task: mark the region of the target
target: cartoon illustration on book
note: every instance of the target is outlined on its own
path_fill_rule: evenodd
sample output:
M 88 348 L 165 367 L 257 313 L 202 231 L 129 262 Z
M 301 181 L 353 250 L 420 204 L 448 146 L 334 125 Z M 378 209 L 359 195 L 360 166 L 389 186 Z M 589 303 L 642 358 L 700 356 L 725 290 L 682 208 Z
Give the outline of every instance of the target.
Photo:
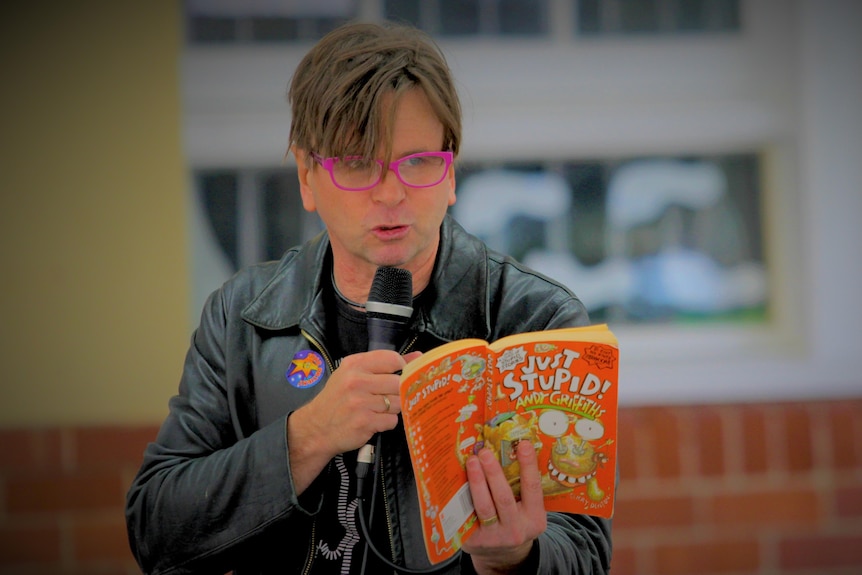
M 402 373 L 402 413 L 424 514 L 423 527 L 429 559 L 435 563 L 454 553 L 478 526 L 466 476 L 466 459 L 487 447 L 497 458 L 516 497 L 521 497 L 520 470 L 515 451 L 522 440 L 532 443 L 537 454 L 546 509 L 612 517 L 615 484 L 618 350 L 615 338 L 605 325 L 518 334 L 491 343 L 476 339 L 451 342 L 430 351 L 406 366 Z

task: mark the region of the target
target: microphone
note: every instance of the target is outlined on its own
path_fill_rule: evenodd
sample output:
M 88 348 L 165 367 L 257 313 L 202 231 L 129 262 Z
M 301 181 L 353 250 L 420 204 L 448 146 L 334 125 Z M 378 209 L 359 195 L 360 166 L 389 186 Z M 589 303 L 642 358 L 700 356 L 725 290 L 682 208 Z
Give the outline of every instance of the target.
M 407 270 L 382 265 L 376 271 L 367 301 L 365 305 L 368 336 L 368 350 L 386 349 L 398 351 L 403 342 L 405 329 L 412 315 L 412 274 Z M 365 539 L 366 551 L 363 555 L 361 571 L 365 572 L 368 548 L 377 556 L 378 560 L 397 573 L 419 575 L 433 574 L 444 571 L 460 559 L 460 552 L 442 563 L 429 569 L 413 569 L 395 564 L 375 547 L 371 539 L 368 526 L 371 520 L 366 521 L 363 502 L 364 498 L 364 481 L 372 467 L 376 478 L 377 468 L 374 451 L 379 451 L 381 444 L 380 434 L 376 434 L 358 451 L 356 472 L 357 480 L 357 514 L 361 531 Z M 375 479 L 371 500 L 373 512 L 377 481 Z
M 395 351 L 401 345 L 404 331 L 413 311 L 412 304 L 413 295 L 411 271 L 399 268 L 382 266 L 377 269 L 365 307 L 369 343 L 368 350 L 386 349 Z
M 381 265 L 376 271 L 365 306 L 368 337 L 368 350 L 396 350 L 401 345 L 404 329 L 412 314 L 412 274 L 408 270 Z M 362 483 L 375 458 L 375 440 L 379 440 L 379 435 L 375 434 L 358 452 L 357 475 L 359 479 L 358 493 L 362 494 Z

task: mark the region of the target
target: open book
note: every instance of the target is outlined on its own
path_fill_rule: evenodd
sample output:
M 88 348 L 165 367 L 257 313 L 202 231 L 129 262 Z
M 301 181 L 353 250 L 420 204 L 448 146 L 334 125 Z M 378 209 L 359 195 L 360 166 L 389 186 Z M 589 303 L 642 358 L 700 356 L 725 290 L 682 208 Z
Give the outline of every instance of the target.
M 477 338 L 451 342 L 429 351 L 403 368 L 401 379 L 402 414 L 422 508 L 423 535 L 429 559 L 434 565 L 453 555 L 478 526 L 468 486 L 465 464 L 467 457 L 484 445 L 496 453 L 517 498 L 520 492 L 518 463 L 513 456 L 518 441 L 532 441 L 537 450 L 547 510 L 609 517 L 613 515 L 616 457 L 618 348 L 616 338 L 605 324 L 526 333 L 509 336 L 490 344 Z

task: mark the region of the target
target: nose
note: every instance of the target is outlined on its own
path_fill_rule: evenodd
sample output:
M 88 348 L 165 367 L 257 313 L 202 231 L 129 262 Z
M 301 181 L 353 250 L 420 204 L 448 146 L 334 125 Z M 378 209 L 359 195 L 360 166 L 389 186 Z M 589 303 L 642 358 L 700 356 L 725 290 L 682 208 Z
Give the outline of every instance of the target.
M 387 205 L 396 205 L 402 201 L 406 195 L 405 185 L 400 181 L 393 169 L 388 169 L 382 176 L 380 181 L 371 191 L 373 201 Z

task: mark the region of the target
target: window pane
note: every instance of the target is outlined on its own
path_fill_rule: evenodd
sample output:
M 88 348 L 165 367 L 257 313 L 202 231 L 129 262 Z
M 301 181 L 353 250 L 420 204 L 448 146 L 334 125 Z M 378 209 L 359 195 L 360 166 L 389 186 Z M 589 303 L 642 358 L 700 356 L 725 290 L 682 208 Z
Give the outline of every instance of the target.
M 659 21 L 658 4 L 657 0 L 618 0 L 620 8 L 620 27 L 622 32 L 656 32 L 659 28 Z
M 740 0 L 579 0 L 577 4 L 578 32 L 582 34 L 616 34 L 699 32 L 739 30 L 740 24 Z
M 190 43 L 217 42 L 284 42 L 302 40 L 316 40 L 339 25 L 355 17 L 358 11 L 358 0 L 317 0 L 313 2 L 285 2 L 278 0 L 261 0 L 237 2 L 230 0 L 185 0 L 183 5 L 188 23 L 188 38 Z
M 768 302 L 765 264 L 762 246 L 758 158 L 752 153 L 700 158 L 635 158 L 623 161 L 571 161 L 539 168 L 512 162 L 499 169 L 476 164 L 462 168 L 459 177 L 459 201 L 451 208 L 454 215 L 468 229 L 499 250 L 570 286 L 582 298 L 594 321 L 640 322 L 709 321 L 749 318 L 764 321 Z
M 189 41 L 193 43 L 222 43 L 235 41 L 237 37 L 236 28 L 236 20 L 232 18 L 208 17 L 199 16 L 190 18 L 188 22 L 187 32 Z
M 600 4 L 599 0 L 579 0 L 577 4 L 578 31 L 582 33 L 597 33 L 603 30 L 602 25 Z
M 251 22 L 253 40 L 265 42 L 270 41 L 290 41 L 298 39 L 298 30 L 299 28 L 297 19 L 292 18 L 269 17 L 271 18 L 253 18 Z
M 500 0 L 498 12 L 500 27 L 500 33 L 507 35 L 539 35 L 548 33 L 547 10 L 547 2 L 534 0 Z
M 741 26 L 741 21 L 739 0 L 709 0 L 707 3 L 708 25 L 708 29 L 717 30 L 739 30 Z
M 674 20 L 675 29 L 682 31 L 692 31 L 703 30 L 707 28 L 707 13 L 705 0 L 679 0 L 675 1 Z
M 349 18 L 335 18 L 319 18 L 315 19 L 315 23 L 316 33 L 312 39 L 317 40 L 338 27 L 348 22 Z
M 439 0 L 440 10 L 440 33 L 443 35 L 463 35 L 478 34 L 479 30 L 479 0 Z
M 259 180 L 259 188 L 262 195 L 261 210 L 262 221 L 263 253 L 266 260 L 280 259 L 285 250 L 301 243 L 312 236 L 320 230 L 319 220 L 316 214 L 310 214 L 303 209 L 296 172 L 292 170 L 261 173 Z
M 386 0 L 384 4 L 384 14 L 385 18 L 395 21 L 408 23 L 421 28 L 421 12 L 418 0 Z
M 236 172 L 228 171 L 208 172 L 200 174 L 198 178 L 198 196 L 209 225 L 221 251 L 236 270 L 239 261 L 238 242 L 237 202 L 238 198 L 238 176 Z

